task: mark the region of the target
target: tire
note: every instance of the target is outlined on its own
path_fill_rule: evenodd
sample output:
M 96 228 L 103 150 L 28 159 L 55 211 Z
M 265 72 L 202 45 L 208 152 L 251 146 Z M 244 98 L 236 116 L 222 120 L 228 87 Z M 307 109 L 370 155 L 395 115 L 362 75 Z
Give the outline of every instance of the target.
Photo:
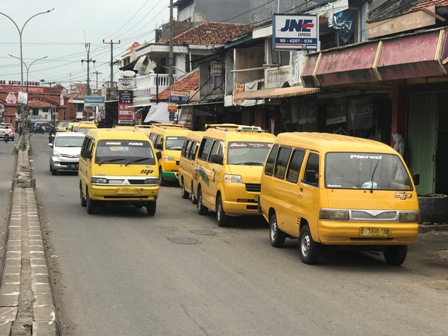
M 89 196 L 88 190 L 86 190 L 86 209 L 88 214 L 94 214 L 96 210 L 96 206 L 95 201 L 91 200 Z
M 147 204 L 147 215 L 150 216 L 154 216 L 156 212 L 156 208 L 157 202 L 155 201 L 149 201 Z
M 181 185 L 181 197 L 184 199 L 188 199 L 190 195 L 187 191 L 186 193 L 184 182 L 182 178 Z
M 52 167 L 50 167 L 51 174 L 54 176 L 55 175 L 57 175 L 57 170 Z
M 278 228 L 277 220 L 276 218 L 276 214 L 274 213 L 270 216 L 269 221 L 269 233 L 271 246 L 278 248 L 284 247 L 284 243 L 286 238 L 286 234 Z
M 192 204 L 197 204 L 197 199 L 194 193 L 193 184 L 192 182 L 191 187 L 191 200 Z
M 197 204 L 198 211 L 199 215 L 206 215 L 208 212 L 208 208 L 203 205 L 202 202 L 202 194 L 200 186 L 198 189 Z
M 229 216 L 226 215 L 223 209 L 221 195 L 218 195 L 216 203 L 216 212 L 218 224 L 219 227 L 227 227 L 229 223 Z
M 310 231 L 309 227 L 305 224 L 300 231 L 299 243 L 299 247 L 300 257 L 303 263 L 312 265 L 317 263 L 319 259 L 322 248 L 322 245 L 313 241 Z
M 82 207 L 86 207 L 86 203 L 87 204 L 85 197 L 84 199 L 84 194 L 83 196 L 81 185 L 80 188 L 80 202 Z
M 402 265 L 406 258 L 408 249 L 408 246 L 404 245 L 399 245 L 397 246 L 390 246 L 385 249 L 384 253 L 384 257 L 387 264 L 394 266 L 398 266 Z
M 160 186 L 166 186 L 166 181 L 163 176 L 162 172 L 162 168 L 160 166 L 159 170 L 160 178 Z

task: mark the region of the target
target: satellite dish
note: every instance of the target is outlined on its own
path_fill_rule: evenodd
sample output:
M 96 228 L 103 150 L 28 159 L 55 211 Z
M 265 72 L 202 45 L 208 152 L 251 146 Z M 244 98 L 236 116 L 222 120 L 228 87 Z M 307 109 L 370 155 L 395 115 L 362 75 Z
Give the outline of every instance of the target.
M 124 71 L 123 72 L 123 76 L 126 77 L 133 77 L 137 74 L 132 70 L 126 70 Z

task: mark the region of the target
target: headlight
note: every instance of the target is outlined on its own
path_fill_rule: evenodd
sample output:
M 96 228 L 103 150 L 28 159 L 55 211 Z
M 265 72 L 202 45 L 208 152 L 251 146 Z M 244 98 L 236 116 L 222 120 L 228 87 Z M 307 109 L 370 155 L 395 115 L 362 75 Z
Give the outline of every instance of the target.
M 319 215 L 319 219 L 324 220 L 340 221 L 344 221 L 349 220 L 349 212 L 348 210 L 334 209 L 321 209 Z
M 91 183 L 94 184 L 108 184 L 108 179 L 103 177 L 91 177 Z
M 61 157 L 60 153 L 56 152 L 53 152 L 53 156 L 56 157 Z
M 144 184 L 149 185 L 158 185 L 159 183 L 159 178 L 147 178 L 146 180 L 145 178 Z
M 400 214 L 400 222 L 419 222 L 420 220 L 420 215 L 419 211 L 401 211 Z
M 174 157 L 172 156 L 163 156 L 163 159 L 169 161 L 174 161 Z
M 240 175 L 236 175 L 226 174 L 224 176 L 224 182 L 231 183 L 242 183 L 242 177 Z

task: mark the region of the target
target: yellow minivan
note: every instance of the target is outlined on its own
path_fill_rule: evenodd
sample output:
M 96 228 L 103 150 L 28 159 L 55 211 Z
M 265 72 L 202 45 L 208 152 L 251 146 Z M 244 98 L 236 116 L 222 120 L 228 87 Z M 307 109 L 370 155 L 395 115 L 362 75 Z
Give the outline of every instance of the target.
M 151 216 L 156 213 L 156 203 L 159 192 L 158 160 L 151 142 L 144 134 L 138 131 L 134 131 L 107 129 L 90 129 L 86 135 L 81 150 L 78 173 L 81 205 L 87 208 L 87 213 L 94 214 L 97 206 L 109 204 L 116 204 L 133 205 L 139 208 L 145 206 L 147 210 L 147 214 Z
M 298 132 L 279 134 L 266 160 L 261 180 L 261 191 L 259 201 L 259 210 L 269 223 L 271 246 L 282 247 L 286 238 L 298 238 L 301 261 L 307 264 L 318 263 L 323 245 L 357 246 L 361 250 L 379 250 L 383 252 L 386 262 L 391 265 L 401 265 L 406 259 L 408 245 L 413 244 L 418 236 L 419 208 L 415 186 L 408 169 L 402 157 L 388 145 L 371 140 L 335 134 Z
M 181 149 L 186 136 L 190 130 L 180 125 L 171 124 L 167 125 L 157 125 L 157 124 L 149 129 L 149 139 L 153 144 L 157 152 L 161 152 L 161 156 L 159 163 L 160 185 L 164 186 L 168 180 L 178 182 L 178 172 Z
M 263 165 L 269 150 L 275 139 L 275 135 L 266 132 L 259 127 L 242 125 L 226 124 L 208 125 L 203 134 L 203 138 L 197 155 L 194 173 L 193 189 L 197 199 L 198 214 L 203 215 L 208 214 L 208 209 L 216 212 L 218 225 L 222 227 L 229 225 L 229 216 L 258 215 L 257 202 L 260 190 L 260 182 Z
M 82 121 L 77 125 L 76 130 L 78 132 L 87 133 L 88 131 L 89 130 L 93 128 L 96 129 L 97 127 L 97 125 L 92 121 Z
M 180 159 L 179 163 L 178 178 L 179 184 L 181 187 L 181 194 L 182 198 L 186 199 L 190 197 L 193 203 L 196 204 L 196 199 L 193 192 L 193 174 L 195 165 L 195 161 L 199 146 L 202 140 L 203 135 L 203 131 L 190 131 L 187 135 L 182 147 Z

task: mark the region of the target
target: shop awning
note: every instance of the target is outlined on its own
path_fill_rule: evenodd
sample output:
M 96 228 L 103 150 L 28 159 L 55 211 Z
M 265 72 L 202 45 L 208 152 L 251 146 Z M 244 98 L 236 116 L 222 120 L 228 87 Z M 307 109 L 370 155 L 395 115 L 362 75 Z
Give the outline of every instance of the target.
M 169 120 L 168 103 L 158 103 L 160 104 L 155 104 L 151 106 L 145 118 L 144 123 L 151 122 L 169 122 Z
M 448 74 L 445 64 L 448 59 L 447 30 L 441 29 L 422 33 L 386 39 L 379 41 L 360 44 L 345 48 L 326 51 L 307 56 L 301 76 L 303 82 L 306 87 L 324 87 L 351 84 L 386 81 L 403 79 L 437 77 Z
M 255 99 L 276 98 L 282 98 L 315 94 L 321 90 L 318 88 L 307 88 L 300 86 L 295 86 L 297 87 L 278 88 L 249 91 L 236 93 L 235 98 L 237 100 Z

